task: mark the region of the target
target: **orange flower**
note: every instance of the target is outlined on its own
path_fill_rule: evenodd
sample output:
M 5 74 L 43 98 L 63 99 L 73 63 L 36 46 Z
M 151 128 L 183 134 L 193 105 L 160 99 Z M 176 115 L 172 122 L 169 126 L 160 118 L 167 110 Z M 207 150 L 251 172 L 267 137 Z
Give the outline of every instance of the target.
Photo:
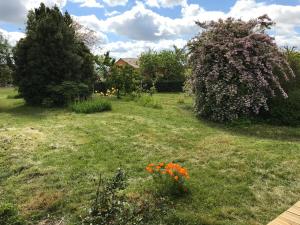
M 159 163 L 159 166 L 163 167 L 164 165 L 164 163 Z
M 149 167 L 153 167 L 156 166 L 152 163 L 151 163 L 147 166 Z
M 160 166 L 156 166 L 157 171 L 158 171 L 162 168 Z
M 180 177 L 176 176 L 174 178 L 177 182 L 179 178 Z
M 153 173 L 153 169 L 150 167 L 146 167 L 146 169 L 149 173 Z

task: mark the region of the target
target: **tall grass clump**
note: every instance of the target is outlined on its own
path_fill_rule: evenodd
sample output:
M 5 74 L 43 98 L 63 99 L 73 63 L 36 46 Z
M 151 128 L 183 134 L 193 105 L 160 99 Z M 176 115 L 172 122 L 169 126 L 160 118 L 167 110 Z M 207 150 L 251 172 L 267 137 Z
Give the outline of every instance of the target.
M 152 97 L 154 96 L 146 95 L 141 95 L 140 97 L 136 99 L 136 101 L 140 106 L 152 108 L 157 109 L 161 109 L 162 107 L 162 105 L 157 100 Z
M 100 112 L 113 110 L 110 102 L 106 100 L 97 98 L 99 99 L 91 99 L 84 101 L 77 102 L 71 105 L 71 110 L 77 113 L 84 113 L 86 114 Z

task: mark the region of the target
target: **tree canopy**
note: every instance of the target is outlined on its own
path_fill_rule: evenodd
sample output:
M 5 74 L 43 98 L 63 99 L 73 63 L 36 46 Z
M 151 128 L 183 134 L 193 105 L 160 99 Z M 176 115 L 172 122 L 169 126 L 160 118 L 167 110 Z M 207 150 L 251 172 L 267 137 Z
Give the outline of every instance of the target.
M 8 42 L 0 32 L 0 86 L 4 86 L 11 85 L 12 83 L 12 56 L 11 47 Z
M 35 105 L 63 105 L 77 98 L 84 98 L 91 94 L 93 89 L 93 85 L 95 78 L 93 57 L 89 50 L 81 38 L 77 37 L 71 16 L 66 11 L 63 15 L 58 7 L 49 8 L 42 3 L 39 8 L 29 11 L 26 30 L 26 37 L 20 40 L 15 47 L 14 55 L 15 65 L 14 82 L 19 87 L 19 91 L 25 99 L 27 103 Z

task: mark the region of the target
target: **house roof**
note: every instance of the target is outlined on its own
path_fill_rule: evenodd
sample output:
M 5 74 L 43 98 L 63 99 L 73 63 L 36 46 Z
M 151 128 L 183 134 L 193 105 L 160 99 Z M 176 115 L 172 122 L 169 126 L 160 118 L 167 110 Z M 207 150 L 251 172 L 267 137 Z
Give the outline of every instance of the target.
M 139 62 L 138 58 L 121 58 L 118 60 L 123 60 L 124 61 L 131 66 L 135 68 L 139 68 Z

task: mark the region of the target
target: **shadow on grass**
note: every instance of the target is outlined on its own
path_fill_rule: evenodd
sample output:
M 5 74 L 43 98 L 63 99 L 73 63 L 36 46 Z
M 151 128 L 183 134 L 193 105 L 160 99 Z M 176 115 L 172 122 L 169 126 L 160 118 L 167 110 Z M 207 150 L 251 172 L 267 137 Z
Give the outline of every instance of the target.
M 265 122 L 259 121 L 251 121 L 245 122 L 241 121 L 233 123 L 221 124 L 214 122 L 208 121 L 204 119 L 199 119 L 208 126 L 218 129 L 220 129 L 231 134 L 236 135 L 241 135 L 245 136 L 258 138 L 263 139 L 268 139 L 284 141 L 300 141 L 300 127 L 281 126 L 277 125 L 273 125 Z
M 17 104 L 6 107 L 0 105 L 0 113 L 6 113 L 10 114 L 15 117 L 35 119 L 43 119 L 47 118 L 51 113 L 59 112 L 58 113 L 62 111 L 64 109 L 58 108 L 47 108 L 31 106 L 27 105 L 23 103 L 19 103 L 21 104 Z
M 245 136 L 258 138 L 263 139 L 268 139 L 284 141 L 296 141 L 300 142 L 300 126 L 286 126 L 270 124 L 270 123 L 262 121 L 250 120 L 244 120 L 236 121 L 232 123 L 227 123 L 223 124 L 215 122 L 210 121 L 203 118 L 198 118 L 200 122 L 212 128 L 221 130 L 229 133 L 233 135 L 241 135 Z M 180 108 L 190 113 L 195 116 L 192 105 L 184 104 L 186 105 L 180 106 Z

